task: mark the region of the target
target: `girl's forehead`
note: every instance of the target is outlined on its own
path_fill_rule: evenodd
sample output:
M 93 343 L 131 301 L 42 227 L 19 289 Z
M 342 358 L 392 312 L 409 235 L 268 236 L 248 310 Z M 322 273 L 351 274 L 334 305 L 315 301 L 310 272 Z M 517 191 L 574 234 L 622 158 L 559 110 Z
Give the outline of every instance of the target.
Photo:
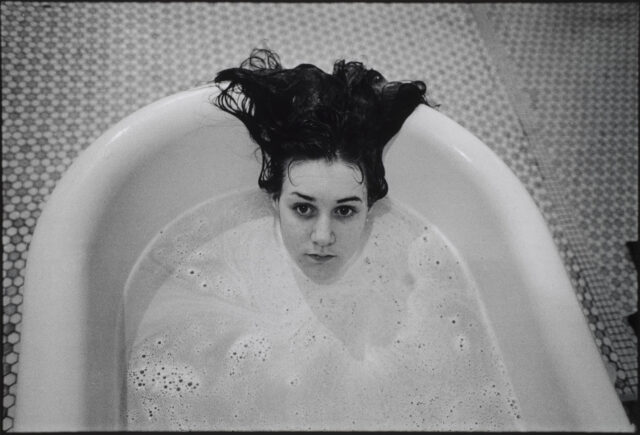
M 284 177 L 282 192 L 286 194 L 301 193 L 305 195 L 326 199 L 339 199 L 348 194 L 349 196 L 356 195 L 364 200 L 365 186 L 362 174 L 357 166 L 339 160 L 331 162 L 323 159 L 317 160 L 307 160 L 295 162 L 289 167 L 288 176 Z

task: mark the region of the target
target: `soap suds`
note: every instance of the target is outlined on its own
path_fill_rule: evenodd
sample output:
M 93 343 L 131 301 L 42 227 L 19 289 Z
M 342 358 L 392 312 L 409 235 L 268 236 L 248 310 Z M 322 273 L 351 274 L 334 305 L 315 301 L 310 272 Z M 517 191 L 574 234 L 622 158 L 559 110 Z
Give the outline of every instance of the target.
M 481 314 L 472 281 L 466 277 L 461 260 L 436 227 L 387 198 L 376 203 L 371 213 L 371 234 L 363 251 L 340 280 L 328 286 L 312 282 L 292 263 L 278 239 L 270 205 L 261 192 L 250 191 L 211 200 L 185 214 L 164 229 L 144 253 L 128 281 L 127 294 L 156 292 L 147 310 L 141 314 L 135 337 L 131 337 L 127 377 L 129 429 L 138 430 L 485 430 L 518 430 L 519 409 L 489 327 Z M 161 282 L 149 276 L 160 269 L 164 274 Z

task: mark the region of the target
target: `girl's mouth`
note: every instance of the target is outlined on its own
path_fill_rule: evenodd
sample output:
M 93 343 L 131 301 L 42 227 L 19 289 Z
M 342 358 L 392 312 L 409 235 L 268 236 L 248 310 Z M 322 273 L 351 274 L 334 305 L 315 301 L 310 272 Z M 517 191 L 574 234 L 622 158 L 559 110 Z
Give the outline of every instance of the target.
M 327 255 L 317 254 L 305 254 L 314 262 L 320 264 L 325 263 L 329 261 L 334 258 L 335 258 L 335 255 L 325 254 Z

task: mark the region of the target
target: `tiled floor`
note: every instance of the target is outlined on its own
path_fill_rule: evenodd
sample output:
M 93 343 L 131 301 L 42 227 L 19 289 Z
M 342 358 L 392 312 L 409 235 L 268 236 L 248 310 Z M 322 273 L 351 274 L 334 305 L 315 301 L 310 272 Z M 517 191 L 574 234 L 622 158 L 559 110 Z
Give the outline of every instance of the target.
M 624 320 L 637 306 L 637 279 L 623 242 L 637 239 L 637 151 L 638 7 L 634 4 L 386 4 L 62 3 L 3 2 L 1 6 L 2 29 L 3 307 L 3 429 L 12 430 L 19 373 L 19 348 L 24 269 L 31 235 L 47 197 L 75 157 L 113 123 L 145 104 L 209 79 L 221 68 L 237 65 L 261 41 L 280 53 L 287 67 L 308 61 L 328 70 L 336 58 L 360 59 L 392 79 L 424 79 L 441 110 L 472 131 L 500 155 L 526 186 L 547 219 L 597 343 L 610 368 L 619 395 L 626 401 L 637 394 L 637 339 Z

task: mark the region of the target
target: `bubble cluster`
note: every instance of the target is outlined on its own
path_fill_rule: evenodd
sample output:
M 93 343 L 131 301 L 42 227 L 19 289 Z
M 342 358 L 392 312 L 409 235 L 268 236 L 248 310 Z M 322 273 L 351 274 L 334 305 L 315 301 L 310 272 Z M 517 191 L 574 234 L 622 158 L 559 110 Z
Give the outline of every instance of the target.
M 167 367 L 163 364 L 158 364 L 143 368 L 135 372 L 129 372 L 129 378 L 136 389 L 148 389 L 166 394 L 177 394 L 181 392 L 189 392 L 197 390 L 200 385 L 195 379 L 188 366 L 178 367 Z
M 200 386 L 200 380 L 192 368 L 186 364 L 180 365 L 173 363 L 173 358 L 167 358 L 168 354 L 163 346 L 163 340 L 154 338 L 151 346 L 142 349 L 132 358 L 127 375 L 129 386 L 138 391 L 153 393 L 159 393 L 166 396 L 174 396 L 181 397 L 185 394 L 196 392 Z
M 464 335 L 458 335 L 456 338 L 455 342 L 455 346 L 462 352 L 468 351 L 469 349 L 469 343 L 467 339 Z
M 244 363 L 259 362 L 266 362 L 270 355 L 271 350 L 271 346 L 268 340 L 262 336 L 245 336 L 236 340 L 227 352 L 228 359 L 230 362 L 229 375 L 233 376 L 240 373 L 244 364 Z
M 190 429 L 188 424 L 190 409 L 188 397 L 202 397 L 200 393 L 202 388 L 201 379 L 202 372 L 198 375 L 191 364 L 183 363 L 184 355 L 177 356 L 172 345 L 173 339 L 170 335 L 164 333 L 149 337 L 132 353 L 127 372 L 127 398 L 128 402 L 127 417 L 128 423 L 134 427 L 145 428 L 162 427 L 183 430 Z

